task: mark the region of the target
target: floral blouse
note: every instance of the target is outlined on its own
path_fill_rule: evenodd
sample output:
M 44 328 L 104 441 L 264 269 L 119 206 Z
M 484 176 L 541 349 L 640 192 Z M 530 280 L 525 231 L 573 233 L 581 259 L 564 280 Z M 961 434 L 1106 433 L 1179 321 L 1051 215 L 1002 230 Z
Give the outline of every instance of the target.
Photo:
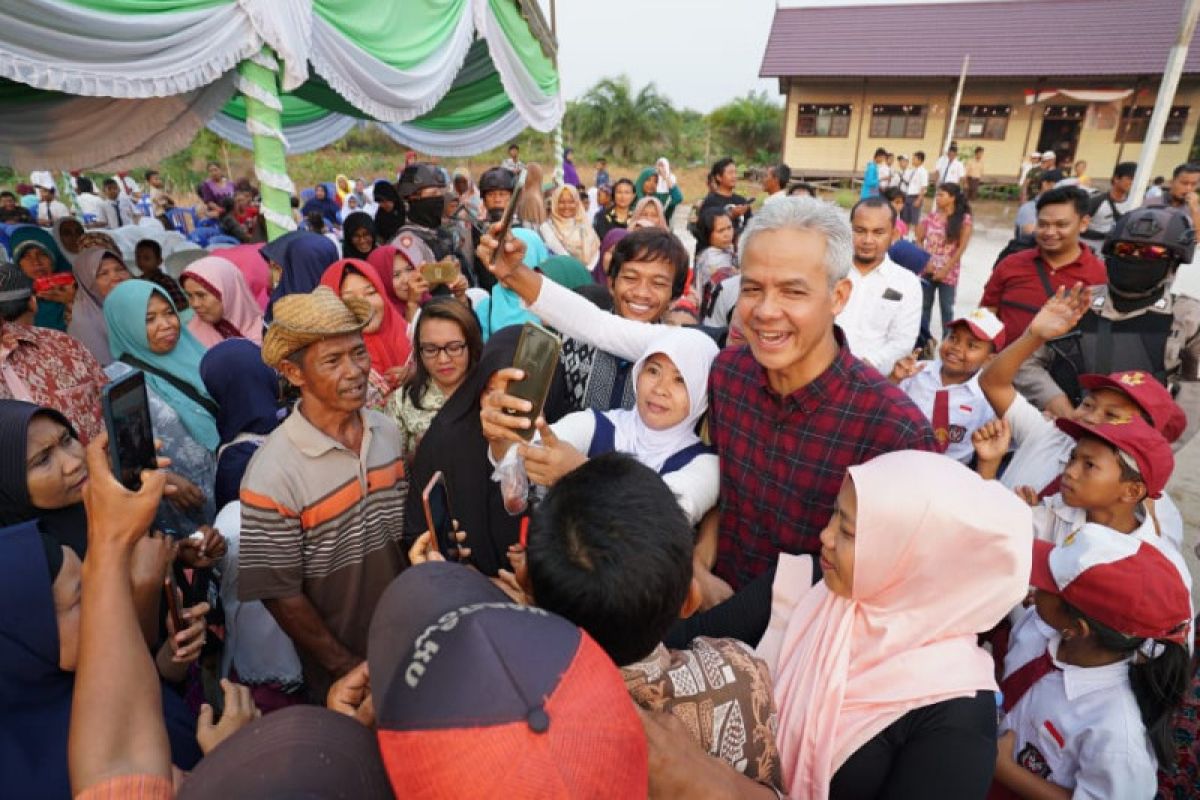
M 411 459 L 421 439 L 430 426 L 433 419 L 443 406 L 447 398 L 437 386 L 430 381 L 423 395 L 420 409 L 410 399 L 409 393 L 402 388 L 395 391 L 390 398 L 386 412 L 395 419 L 401 431 L 402 451 L 406 459 Z

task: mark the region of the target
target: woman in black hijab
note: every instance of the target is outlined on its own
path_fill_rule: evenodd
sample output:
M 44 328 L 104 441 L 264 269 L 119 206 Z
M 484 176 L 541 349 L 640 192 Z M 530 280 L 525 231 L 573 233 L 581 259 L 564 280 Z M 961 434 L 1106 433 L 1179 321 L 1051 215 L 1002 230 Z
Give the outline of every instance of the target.
M 375 222 L 369 214 L 361 211 L 350 213 L 343 222 L 342 258 L 365 260 L 378 243 L 376 237 Z
M 82 499 L 82 487 L 87 475 L 84 448 L 70 422 L 58 411 L 18 400 L 0 400 L 0 526 L 9 526 L 36 519 L 42 531 L 76 552 L 81 559 L 85 556 L 87 541 L 87 521 Z
M 393 184 L 386 180 L 377 180 L 373 187 L 373 198 L 378 207 L 374 218 L 375 230 L 378 243 L 383 244 L 389 244 L 406 221 L 404 207 L 397 190 Z
M 492 375 L 504 368 L 511 366 L 522 326 L 510 326 L 493 333 L 485 346 L 479 362 L 434 418 L 417 449 L 410 472 L 405 538 L 410 545 L 426 528 L 421 494 L 434 472 L 441 470 L 445 477 L 452 511 L 467 539 L 464 545 L 471 550 L 469 562 L 485 575 L 494 576 L 500 568 L 509 569 L 507 549 L 518 541 L 520 517 L 510 515 L 505 509 L 499 485 L 490 477 L 494 469 L 488 458 L 488 444 L 483 436 L 480 418 L 480 400 Z M 544 416 L 556 420 L 564 410 L 550 406 L 565 394 L 559 385 L 551 387 Z

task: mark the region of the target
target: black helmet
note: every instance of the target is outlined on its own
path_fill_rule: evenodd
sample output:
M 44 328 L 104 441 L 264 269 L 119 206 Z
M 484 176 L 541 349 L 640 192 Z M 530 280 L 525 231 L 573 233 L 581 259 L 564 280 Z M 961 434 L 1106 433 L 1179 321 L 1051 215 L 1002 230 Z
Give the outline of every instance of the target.
M 441 171 L 436 167 L 426 163 L 415 163 L 405 167 L 401 175 L 397 187 L 399 195 L 403 200 L 407 200 L 414 194 L 427 187 L 436 187 L 444 190 L 446 186 Z
M 1115 244 L 1125 242 L 1140 244 L 1159 245 L 1167 248 L 1177 263 L 1191 263 L 1195 248 L 1195 230 L 1189 213 L 1166 206 L 1146 206 L 1129 212 L 1119 218 L 1104 241 L 1102 253 L 1105 257 L 1115 255 Z
M 498 190 L 512 192 L 515 185 L 515 176 L 510 170 L 500 167 L 493 167 L 482 174 L 478 186 L 481 196 L 490 191 Z

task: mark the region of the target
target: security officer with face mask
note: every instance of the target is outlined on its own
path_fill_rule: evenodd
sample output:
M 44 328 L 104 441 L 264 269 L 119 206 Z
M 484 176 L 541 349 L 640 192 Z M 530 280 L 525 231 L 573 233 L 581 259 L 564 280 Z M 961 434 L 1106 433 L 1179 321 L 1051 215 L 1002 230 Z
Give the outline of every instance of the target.
M 1196 433 L 1200 418 L 1200 300 L 1168 292 L 1179 265 L 1191 263 L 1195 247 L 1195 231 L 1189 215 L 1165 206 L 1139 208 L 1120 217 L 1106 238 L 1101 253 L 1107 265 L 1108 285 L 1092 288 L 1092 305 L 1071 333 L 1047 343 L 1021 368 L 1015 381 L 1016 388 L 1038 407 L 1061 406 L 1063 397 L 1076 407 L 1083 396 L 1078 377 L 1083 374 L 1107 374 L 1118 371 L 1140 370 L 1168 387 L 1188 417 L 1188 428 L 1174 445 L 1178 450 Z
M 478 282 L 463 254 L 456 248 L 453 237 L 443 226 L 446 203 L 446 180 L 440 168 L 426 163 L 414 163 L 405 167 L 397 185 L 397 192 L 406 205 L 406 224 L 399 229 L 392 243 L 417 269 L 427 262 L 454 257 L 471 286 L 479 286 Z

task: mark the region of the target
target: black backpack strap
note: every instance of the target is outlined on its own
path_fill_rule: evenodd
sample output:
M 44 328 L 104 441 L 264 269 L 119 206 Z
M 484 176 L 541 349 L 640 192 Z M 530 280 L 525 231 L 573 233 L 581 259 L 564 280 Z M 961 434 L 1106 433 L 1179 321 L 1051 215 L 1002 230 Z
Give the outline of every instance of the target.
M 134 356 L 129 354 L 123 354 L 119 360 L 132 367 L 165 380 L 211 415 L 215 419 L 220 409 L 215 402 L 199 393 L 193 386 L 177 377 L 150 365 Z
M 700 441 L 675 453 L 667 459 L 659 471 L 659 475 L 665 475 L 682 469 L 692 462 L 698 456 L 716 452 L 712 447 Z
M 1040 281 L 1046 294 L 1046 299 L 1052 297 L 1055 293 L 1054 289 L 1050 281 L 1047 269 L 1041 257 L 1037 256 L 1034 260 L 1035 267 Z

